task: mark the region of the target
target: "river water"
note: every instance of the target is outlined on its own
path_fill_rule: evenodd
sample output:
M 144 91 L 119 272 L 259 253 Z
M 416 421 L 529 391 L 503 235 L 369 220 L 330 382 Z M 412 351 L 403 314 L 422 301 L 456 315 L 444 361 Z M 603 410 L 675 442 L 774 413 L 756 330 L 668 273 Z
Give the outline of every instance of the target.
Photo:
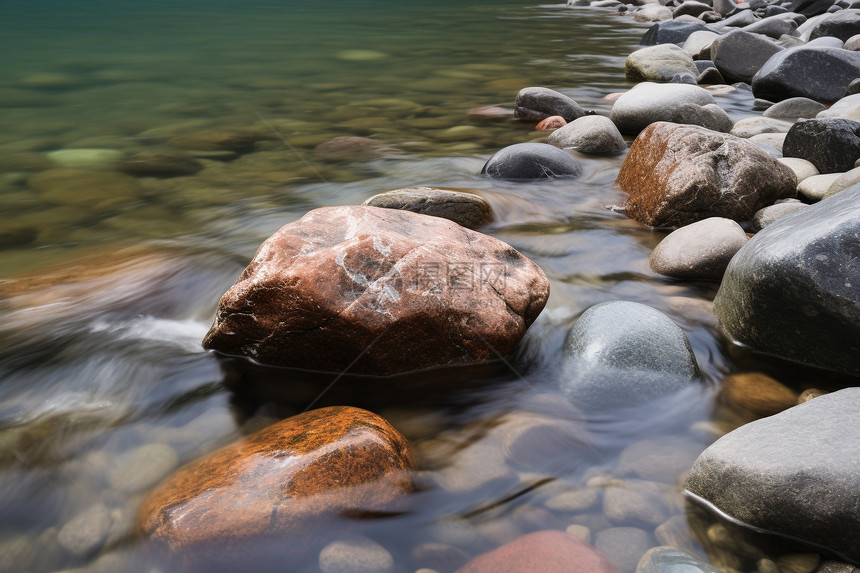
M 370 408 L 388 418 L 413 442 L 420 456 L 419 489 L 404 514 L 363 524 L 362 532 L 392 553 L 397 571 L 446 566 L 427 557 L 427 543 L 442 543 L 459 558 L 479 554 L 529 531 L 585 524 L 594 539 L 601 531 L 629 524 L 647 546 L 659 545 L 654 527 L 673 518 L 683 532 L 685 510 L 677 480 L 694 456 L 730 424 L 713 406 L 714 390 L 727 373 L 760 369 L 790 379 L 800 374 L 732 347 L 721 337 L 710 310 L 715 284 L 671 282 L 650 272 L 646 258 L 662 236 L 606 208 L 624 199 L 612 184 L 623 157 L 580 157 L 585 173 L 577 179 L 512 184 L 479 177 L 483 162 L 502 146 L 546 137 L 512 121 L 470 118 L 470 108 L 511 104 L 519 88 L 533 85 L 559 88 L 587 109 L 608 113 L 607 94 L 630 88 L 623 75 L 624 60 L 647 27 L 610 11 L 517 1 L 357 2 L 114 2 L 6 2 L 0 5 L 0 108 L 0 476 L 0 571 L 182 571 L 134 539 L 134 521 L 142 497 L 172 469 L 275 420 L 314 406 L 343 403 Z M 361 202 L 370 195 L 408 185 L 475 189 L 492 203 L 498 219 L 484 231 L 509 243 L 540 265 L 551 281 L 551 299 L 509 366 L 480 377 L 425 374 L 399 381 L 397 393 L 345 381 L 327 393 L 279 372 L 280 401 L 270 404 L 227 389 L 232 370 L 199 346 L 219 300 L 267 235 L 315 207 Z M 688 335 L 706 380 L 669 404 L 593 413 L 577 411 L 559 395 L 560 353 L 565 333 L 583 309 L 608 299 L 643 302 L 669 315 Z M 205 168 L 191 176 L 162 178 L 119 175 L 111 161 L 63 167 L 51 153 L 63 149 L 108 149 L 124 155 L 169 148 L 170 137 L 201 131 L 250 134 L 255 143 L 238 153 L 211 152 L 200 158 Z M 599 502 L 558 502 L 561 493 L 606 488 L 619 478 L 661 501 L 625 521 Z M 358 160 L 326 156 L 315 147 L 337 136 L 371 137 L 390 146 L 383 154 Z M 523 419 L 547 426 L 526 441 L 525 459 L 508 447 Z M 576 428 L 585 447 L 568 451 L 551 430 L 558 421 Z M 738 119 L 751 113 L 751 97 L 739 92 L 718 99 Z M 313 550 L 305 561 L 271 570 L 318 571 Z M 652 472 L 633 469 L 630 451 L 651 460 Z

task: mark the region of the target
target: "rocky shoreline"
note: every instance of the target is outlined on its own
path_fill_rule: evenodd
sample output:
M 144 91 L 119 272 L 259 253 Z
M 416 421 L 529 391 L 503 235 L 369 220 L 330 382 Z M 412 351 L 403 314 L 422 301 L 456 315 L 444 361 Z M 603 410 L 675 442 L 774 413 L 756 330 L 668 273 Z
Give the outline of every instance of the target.
M 614 102 L 608 117 L 588 113 L 575 100 L 548 88 L 528 87 L 518 93 L 514 116 L 550 133 L 546 142 L 519 143 L 500 150 L 485 163 L 483 175 L 509 181 L 578 177 L 583 170 L 572 154 L 627 154 L 615 182 L 629 197 L 620 210 L 638 223 L 671 231 L 651 253 L 651 270 L 680 281 L 721 281 L 714 308 L 725 333 L 751 350 L 854 377 L 860 375 L 860 167 L 860 95 L 854 96 L 860 64 L 860 10 L 828 0 L 735 3 L 731 0 L 622 3 L 603 0 L 589 4 L 631 12 L 637 22 L 658 21 L 627 60 L 626 77 L 641 82 L 626 93 L 609 96 Z M 541 270 L 512 247 L 479 232 L 493 214 L 481 197 L 450 190 L 415 187 L 374 196 L 361 206 L 319 209 L 282 228 L 262 246 L 237 283 L 222 299 L 205 347 L 276 366 L 387 377 L 429 367 L 466 366 L 510 355 L 545 304 L 550 288 Z M 608 527 L 593 537 L 589 525 L 574 523 L 564 533 L 540 527 L 468 562 L 453 545 L 435 545 L 418 571 L 503 572 L 587 570 L 597 572 L 664 572 L 678 567 L 699 571 L 778 573 L 849 572 L 854 566 L 827 558 L 860 563 L 856 454 L 860 441 L 848 415 L 856 398 L 852 388 L 824 395 L 817 389 L 774 402 L 780 383 L 765 377 L 724 384 L 723 397 L 753 407 L 755 421 L 727 434 L 697 457 L 684 455 L 669 477 L 687 474 L 683 487 L 698 510 L 688 509 L 689 529 L 698 534 L 712 564 L 690 554 L 697 551 L 662 513 L 654 481 L 600 484 L 547 499 L 547 507 L 589 508 L 602 490 L 604 512 L 611 523 L 650 523 L 662 548 L 651 548 L 641 528 Z M 224 548 L 232 559 L 264 540 L 315 530 L 333 512 L 372 513 L 411 489 L 412 456 L 367 450 L 381 440 L 401 453 L 409 443 L 383 420 L 364 422 L 385 437 L 341 441 L 326 428 L 367 412 L 323 409 L 286 419 L 287 434 L 273 426 L 178 472 L 150 496 L 141 515 L 141 534 L 194 562 Z M 562 391 L 575 408 L 590 412 L 665 401 L 702 381 L 688 338 L 667 316 L 645 305 L 618 301 L 592 306 L 577 321 L 565 341 Z M 334 538 L 318 555 L 323 572 L 395 571 L 392 555 L 367 537 Z M 502 440 L 510 464 L 524 432 L 535 434 L 527 444 L 561 437 L 572 454 L 588 442 L 571 424 L 533 419 Z M 711 94 L 723 90 L 751 90 L 764 116 L 733 122 Z M 776 551 L 744 540 L 743 530 L 774 534 L 789 546 Z M 634 472 L 645 478 L 668 461 L 649 453 Z M 459 462 L 488 471 L 481 454 L 466 449 Z M 446 481 L 444 473 L 435 479 L 441 487 L 474 491 L 474 485 Z M 387 486 L 374 472 L 403 476 Z M 472 112 L 477 116 L 499 114 L 493 109 Z M 273 495 L 261 486 L 280 482 Z M 636 137 L 628 151 L 624 135 Z M 344 138 L 339 147 L 361 144 Z

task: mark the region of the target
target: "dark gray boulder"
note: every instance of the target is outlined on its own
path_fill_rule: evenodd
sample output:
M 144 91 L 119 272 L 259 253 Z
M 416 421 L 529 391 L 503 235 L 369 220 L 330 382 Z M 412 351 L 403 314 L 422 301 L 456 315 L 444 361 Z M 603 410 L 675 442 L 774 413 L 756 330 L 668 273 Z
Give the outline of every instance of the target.
M 792 0 L 787 4 L 783 4 L 789 11 L 801 14 L 809 18 L 826 13 L 834 4 L 836 0 Z
M 860 157 L 860 122 L 846 119 L 826 118 L 824 119 L 799 119 L 788 132 L 783 143 L 783 156 L 788 157 L 798 157 L 811 162 L 823 174 L 846 172 L 853 168 L 856 160 Z
M 529 87 L 521 89 L 515 99 L 515 116 L 520 119 L 532 121 L 539 121 L 551 116 L 561 116 L 568 122 L 587 114 L 576 101 L 561 93 L 551 89 L 542 87 Z
M 753 92 L 756 97 L 776 102 L 792 97 L 805 97 L 822 102 L 834 102 L 843 97 L 851 81 L 860 76 L 860 53 L 837 48 L 797 46 L 774 54 L 754 76 L 751 83 Z
M 674 44 L 683 44 L 690 35 L 697 31 L 711 31 L 703 24 L 688 22 L 677 22 L 673 20 L 656 23 L 645 32 L 639 43 L 644 46 L 646 46 L 669 43 Z
M 730 83 L 739 81 L 749 83 L 762 66 L 775 54 L 784 49 L 771 41 L 759 35 L 739 30 L 734 30 L 715 39 L 711 46 L 711 59 L 723 77 Z
M 633 302 L 613 301 L 592 306 L 582 314 L 568 334 L 564 346 L 564 358 L 562 388 L 573 404 L 586 410 L 630 406 L 678 392 L 688 387 L 700 378 L 700 372 L 689 342 L 683 331 L 664 314 L 648 306 Z
M 635 573 L 720 573 L 720 570 L 706 562 L 702 561 L 686 552 L 672 547 L 663 546 L 650 549 L 640 560 Z
M 810 35 L 810 41 L 820 37 L 836 37 L 844 42 L 853 36 L 860 33 L 860 10 L 854 9 L 838 11 L 829 16 L 817 24 L 813 29 Z
M 860 183 L 811 206 L 775 221 L 754 236 L 731 260 L 715 299 L 715 312 L 726 334 L 756 351 L 854 376 L 860 375 L 860 232 Z
M 705 450 L 695 462 L 685 483 L 686 490 L 694 499 L 705 501 L 718 511 L 741 524 L 790 537 L 834 551 L 855 562 L 860 560 L 860 498 L 857 494 L 857 484 L 860 478 L 860 426 L 857 422 L 857 413 L 860 408 L 860 388 L 849 388 L 821 396 L 772 416 L 749 423 L 727 434 Z
M 774 39 L 778 39 L 787 34 L 792 34 L 798 28 L 798 24 L 794 20 L 783 17 L 775 16 L 771 16 L 763 19 L 755 23 L 747 25 L 742 30 L 746 32 L 760 34 L 770 37 Z
M 470 229 L 475 229 L 489 223 L 493 220 L 493 211 L 488 201 L 482 197 L 473 193 L 442 189 L 424 187 L 399 189 L 375 195 L 366 200 L 361 204 L 370 206 L 410 211 L 427 215 L 448 219 Z
M 581 166 L 572 156 L 558 148 L 548 144 L 540 143 L 521 143 L 506 147 L 498 151 L 487 161 L 481 173 L 496 178 L 510 180 L 519 180 L 573 176 L 579 175 L 582 170 Z

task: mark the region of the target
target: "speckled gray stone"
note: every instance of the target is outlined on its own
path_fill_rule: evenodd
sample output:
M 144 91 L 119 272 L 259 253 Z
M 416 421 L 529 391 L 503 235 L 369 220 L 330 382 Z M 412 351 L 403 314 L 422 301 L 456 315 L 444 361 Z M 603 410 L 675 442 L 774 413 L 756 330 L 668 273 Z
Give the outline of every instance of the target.
M 682 104 L 689 103 L 699 106 L 703 106 L 716 103 L 714 99 L 709 92 L 697 86 L 678 84 L 662 84 L 644 81 L 619 97 L 614 104 L 610 113 L 610 118 L 616 125 L 621 133 L 632 134 L 637 134 L 650 124 L 659 121 L 677 122 L 678 110 Z
M 745 425 L 731 432 L 706 449 L 693 465 L 685 484 L 686 489 L 731 518 L 751 526 L 797 538 L 832 549 L 855 561 L 860 561 L 860 501 L 856 491 L 860 471 L 860 426 L 857 422 L 857 412 L 860 407 L 860 388 L 849 388 L 821 396 L 775 415 Z
M 780 219 L 755 235 L 733 258 L 727 269 L 715 300 L 715 312 L 727 334 L 756 351 L 779 356 L 786 359 L 856 376 L 860 374 L 860 282 L 860 185 L 856 185 L 805 209 Z
M 592 306 L 579 318 L 568 334 L 564 346 L 564 359 L 562 389 L 575 406 L 585 409 L 629 406 L 680 391 L 699 379 L 700 372 L 687 337 L 681 329 L 664 314 L 646 305 L 624 301 L 613 301 Z

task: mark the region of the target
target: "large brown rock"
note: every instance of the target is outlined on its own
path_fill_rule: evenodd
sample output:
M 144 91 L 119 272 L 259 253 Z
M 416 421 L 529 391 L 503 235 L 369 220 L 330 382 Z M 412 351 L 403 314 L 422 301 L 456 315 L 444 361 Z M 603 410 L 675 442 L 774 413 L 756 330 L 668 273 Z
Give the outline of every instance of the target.
M 204 340 L 204 347 L 235 355 L 245 355 L 267 364 L 321 371 L 348 371 L 354 374 L 388 375 L 429 367 L 478 363 L 510 354 L 544 306 L 550 289 L 542 270 L 512 247 L 494 238 L 467 229 L 445 219 L 404 211 L 366 206 L 345 206 L 318 209 L 283 227 L 264 243 L 235 285 L 222 297 L 214 324 Z
M 580 573 L 617 573 L 615 566 L 605 557 L 586 542 L 567 533 L 556 531 L 540 531 L 519 538 L 473 560 L 457 571 L 457 573 L 531 573 L 535 572 L 548 573 L 567 573 L 573 571 Z
M 233 562 L 259 558 L 258 549 L 270 540 L 278 546 L 281 555 L 299 556 L 303 551 L 302 546 L 329 529 L 336 515 L 358 516 L 396 509 L 412 487 L 410 473 L 414 468 L 414 456 L 410 444 L 386 421 L 373 413 L 353 407 L 330 407 L 311 411 L 286 419 L 181 468 L 157 487 L 145 501 L 139 514 L 138 529 L 144 537 L 179 554 L 190 562 Z
M 696 126 L 657 122 L 645 129 L 634 141 L 615 182 L 630 195 L 625 207 L 628 216 L 648 225 L 656 227 L 674 227 L 686 225 L 710 217 L 721 217 L 742 221 L 750 219 L 757 210 L 779 199 L 796 196 L 796 179 L 794 172 L 755 144 L 737 137 Z

